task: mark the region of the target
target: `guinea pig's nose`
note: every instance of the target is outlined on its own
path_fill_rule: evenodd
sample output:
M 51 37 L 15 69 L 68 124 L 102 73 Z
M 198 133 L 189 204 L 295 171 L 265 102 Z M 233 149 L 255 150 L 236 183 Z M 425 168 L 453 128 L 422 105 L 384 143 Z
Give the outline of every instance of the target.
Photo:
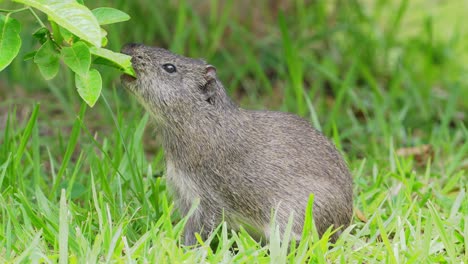
M 137 43 L 128 43 L 121 49 L 121 53 L 129 55 L 134 55 L 136 49 L 144 45 Z

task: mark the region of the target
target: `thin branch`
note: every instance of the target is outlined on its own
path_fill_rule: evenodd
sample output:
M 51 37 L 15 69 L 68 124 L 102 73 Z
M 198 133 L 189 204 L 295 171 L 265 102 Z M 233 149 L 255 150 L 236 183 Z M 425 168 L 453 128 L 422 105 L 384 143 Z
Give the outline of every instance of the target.
M 0 12 L 9 13 L 11 14 L 27 10 L 29 8 L 27 7 L 23 8 L 11 10 L 5 9 L 0 9 Z
M 31 10 L 30 11 L 37 20 L 42 27 L 47 28 L 46 26 L 34 11 L 31 7 L 27 7 L 27 9 Z

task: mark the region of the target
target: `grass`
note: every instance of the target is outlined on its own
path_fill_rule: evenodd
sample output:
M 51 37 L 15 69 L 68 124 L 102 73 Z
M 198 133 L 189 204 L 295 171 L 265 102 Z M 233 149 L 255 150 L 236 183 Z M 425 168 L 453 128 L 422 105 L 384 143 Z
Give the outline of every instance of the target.
M 112 6 L 130 13 L 132 21 L 108 28 L 110 49 L 118 50 L 125 42 L 139 42 L 166 47 L 189 56 L 203 57 L 215 66 L 229 93 L 245 108 L 289 111 L 301 115 L 333 140 L 346 157 L 354 178 L 355 216 L 351 225 L 332 247 L 327 240 L 328 234 L 318 240 L 311 225 L 305 228 L 301 243 L 288 246 L 272 225 L 272 242 L 263 246 L 255 241 L 244 231 L 231 233 L 228 226 L 221 224 L 217 233 L 195 248 L 179 247 L 184 221 L 174 209 L 165 187 L 163 153 L 148 117 L 129 94 L 122 90 L 115 72 L 105 70 L 103 95 L 94 108 L 88 109 L 80 102 L 70 73 L 65 72 L 50 82 L 44 82 L 33 64 L 18 59 L 0 75 L 0 252 L 0 263 L 93 263 L 97 262 L 196 263 L 265 263 L 304 263 L 459 263 L 468 262 L 468 200 L 467 196 L 468 140 L 467 30 L 461 27 L 466 9 L 463 1 L 313 1 L 285 1 L 287 8 L 280 14 L 270 1 L 258 1 L 247 9 L 233 1 L 208 1 L 197 6 L 183 0 L 177 5 L 147 1 L 121 1 L 88 1 L 91 6 Z M 38 26 L 24 21 L 22 54 L 27 53 L 34 43 L 28 36 Z

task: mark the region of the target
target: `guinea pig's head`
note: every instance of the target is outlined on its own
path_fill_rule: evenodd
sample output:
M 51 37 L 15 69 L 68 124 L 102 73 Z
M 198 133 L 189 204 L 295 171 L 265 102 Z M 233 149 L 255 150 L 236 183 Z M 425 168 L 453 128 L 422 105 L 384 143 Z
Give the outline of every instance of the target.
M 189 58 L 175 54 L 167 50 L 156 47 L 151 47 L 140 44 L 128 44 L 122 48 L 122 53 L 132 56 L 131 62 L 136 74 L 136 78 L 128 75 L 122 75 L 121 80 L 124 86 L 132 93 L 133 93 L 149 112 L 158 120 L 164 122 L 176 117 L 181 118 L 199 111 L 209 111 L 209 107 L 213 107 L 216 86 L 216 69 L 202 60 Z

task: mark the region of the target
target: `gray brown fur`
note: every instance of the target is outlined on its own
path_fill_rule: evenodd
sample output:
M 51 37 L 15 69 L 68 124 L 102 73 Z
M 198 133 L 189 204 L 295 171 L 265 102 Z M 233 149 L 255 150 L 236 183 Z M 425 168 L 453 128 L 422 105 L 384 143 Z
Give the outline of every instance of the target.
M 137 74 L 137 80 L 123 75 L 122 82 L 134 94 L 156 120 L 163 136 L 167 171 L 167 183 L 174 192 L 176 205 L 182 214 L 186 214 L 196 199 L 200 202 L 194 214 L 190 217 L 185 230 L 185 244 L 196 244 L 194 232 L 200 232 L 204 238 L 224 219 L 232 229 L 237 229 L 241 225 L 248 226 L 253 235 L 268 236 L 269 226 L 272 210 L 277 209 L 277 222 L 283 230 L 292 212 L 295 217 L 293 232 L 297 239 L 302 231 L 305 208 L 311 193 L 315 194 L 314 219 L 320 235 L 331 226 L 344 228 L 349 225 L 352 214 L 352 179 L 344 161 L 332 143 L 303 119 L 288 113 L 265 111 L 252 111 L 239 108 L 227 95 L 213 68 L 203 61 L 176 55 L 164 49 L 129 43 L 122 51 L 132 56 L 132 62 Z M 177 67 L 177 73 L 168 73 L 161 66 L 169 62 Z M 333 238 L 337 238 L 339 231 Z

